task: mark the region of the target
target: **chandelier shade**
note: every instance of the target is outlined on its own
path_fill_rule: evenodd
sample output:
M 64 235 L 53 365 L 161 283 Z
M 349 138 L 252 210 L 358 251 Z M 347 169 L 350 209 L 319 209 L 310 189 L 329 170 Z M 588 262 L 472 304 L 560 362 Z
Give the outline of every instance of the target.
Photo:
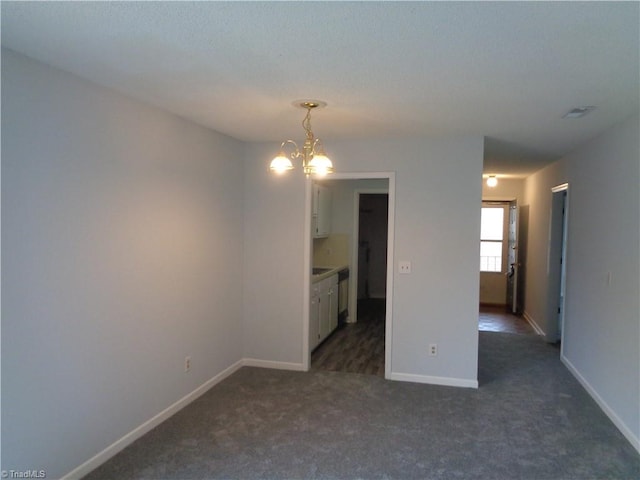
M 278 174 L 282 174 L 289 170 L 292 170 L 294 167 L 290 159 L 285 155 L 284 151 L 281 151 L 271 162 L 270 166 L 270 170 Z

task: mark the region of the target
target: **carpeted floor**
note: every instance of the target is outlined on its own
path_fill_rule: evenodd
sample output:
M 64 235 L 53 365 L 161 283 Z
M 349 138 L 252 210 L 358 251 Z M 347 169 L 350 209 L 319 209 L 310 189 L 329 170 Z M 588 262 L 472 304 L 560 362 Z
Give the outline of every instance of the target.
M 559 351 L 536 336 L 480 332 L 479 390 L 385 381 L 377 376 L 318 371 L 306 373 L 243 368 L 86 477 L 90 479 L 481 479 L 577 479 L 640 479 L 640 456 L 559 361 Z

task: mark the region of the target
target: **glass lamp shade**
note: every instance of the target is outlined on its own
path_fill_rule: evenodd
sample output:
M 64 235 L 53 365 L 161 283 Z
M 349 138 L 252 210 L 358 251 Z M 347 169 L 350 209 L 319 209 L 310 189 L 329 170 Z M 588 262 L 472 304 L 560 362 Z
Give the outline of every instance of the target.
M 493 187 L 497 186 L 498 182 L 497 178 L 494 176 L 489 176 L 486 182 L 487 186 L 492 187 Z
M 293 170 L 293 165 L 290 159 L 281 151 L 271 162 L 270 166 L 270 170 L 276 173 L 281 174 L 289 170 Z
M 333 172 L 333 166 L 331 160 L 323 153 L 319 153 L 314 155 L 312 159 L 308 162 L 307 169 L 308 173 L 315 174 L 321 176 L 328 174 Z

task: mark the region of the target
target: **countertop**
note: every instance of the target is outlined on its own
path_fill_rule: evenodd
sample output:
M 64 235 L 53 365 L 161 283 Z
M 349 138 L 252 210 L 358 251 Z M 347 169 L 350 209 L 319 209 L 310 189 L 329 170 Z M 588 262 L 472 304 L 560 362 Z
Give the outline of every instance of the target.
M 311 276 L 311 284 L 316 283 L 324 279 L 332 276 L 345 269 L 347 269 L 350 267 L 347 265 L 342 265 L 338 266 L 316 266 L 312 268 L 325 268 L 330 270 L 320 274 L 316 274 Z

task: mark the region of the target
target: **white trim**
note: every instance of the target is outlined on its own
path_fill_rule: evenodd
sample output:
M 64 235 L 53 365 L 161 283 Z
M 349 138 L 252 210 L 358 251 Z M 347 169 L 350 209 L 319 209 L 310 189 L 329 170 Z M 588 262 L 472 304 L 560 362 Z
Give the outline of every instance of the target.
M 301 363 L 297 363 L 276 361 L 265 360 L 250 358 L 244 358 L 241 362 L 242 366 L 263 368 L 272 369 L 295 371 L 306 371 L 305 365 Z
M 551 191 L 554 193 L 560 192 L 568 189 L 569 188 L 569 184 L 568 183 L 565 183 L 561 184 L 551 188 Z
M 302 319 L 303 317 L 302 340 L 302 366 L 303 371 L 307 371 L 311 368 L 310 353 L 310 341 L 309 336 L 310 327 L 309 323 L 310 311 L 311 267 L 312 269 L 312 237 L 311 233 L 312 225 L 312 192 L 313 188 L 311 179 L 307 177 L 305 183 L 305 197 L 304 228 L 303 237 L 304 241 L 303 254 L 303 276 Z
M 391 373 L 387 378 L 391 380 L 427 384 L 468 388 L 478 389 L 478 381 L 476 380 L 447 377 L 442 377 L 421 375 L 404 373 Z
M 535 331 L 537 335 L 541 336 L 545 336 L 544 332 L 535 321 L 529 314 L 526 310 L 523 313 L 523 317 L 532 327 Z
M 587 380 L 583 377 L 571 362 L 561 353 L 561 361 L 591 396 L 598 405 L 620 431 L 636 450 L 640 453 L 640 439 L 628 428 L 624 422 L 598 393 L 595 388 L 591 386 Z
M 395 219 L 396 181 L 395 172 L 390 172 L 388 176 L 388 228 L 387 259 L 387 277 L 386 294 L 387 298 L 386 302 L 385 333 L 385 378 L 389 378 L 392 373 L 393 320 L 393 297 L 394 263 Z
M 211 388 L 235 372 L 244 365 L 244 360 L 240 360 L 213 377 L 194 390 L 125 435 L 85 462 L 62 477 L 61 480 L 69 480 L 82 478 L 96 468 L 101 465 L 138 439 L 202 395 Z

